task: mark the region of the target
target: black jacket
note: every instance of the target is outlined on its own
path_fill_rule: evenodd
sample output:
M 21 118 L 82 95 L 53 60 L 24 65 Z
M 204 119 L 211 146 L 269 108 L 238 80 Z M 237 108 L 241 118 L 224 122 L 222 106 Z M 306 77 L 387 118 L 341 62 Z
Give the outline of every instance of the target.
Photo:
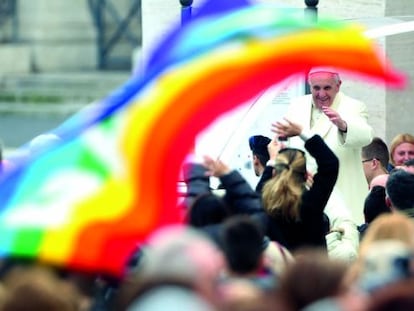
M 325 143 L 319 135 L 315 135 L 306 141 L 305 147 L 316 160 L 318 167 L 317 173 L 314 176 L 314 181 L 313 185 L 309 190 L 305 190 L 302 196 L 302 202 L 300 206 L 300 221 L 291 220 L 282 216 L 274 217 L 268 215 L 265 211 L 255 212 L 253 217 L 257 219 L 263 227 L 267 236 L 272 240 L 277 241 L 292 251 L 304 246 L 321 247 L 326 249 L 326 243 L 325 236 L 329 230 L 329 218 L 324 214 L 324 209 L 331 194 L 337 178 L 339 167 L 339 162 L 336 156 Z M 237 211 L 245 213 L 250 211 L 241 208 Z
M 318 170 L 314 177 L 314 183 L 310 190 L 304 191 L 300 208 L 300 221 L 289 220 L 281 216 L 276 218 L 272 217 L 265 212 L 262 206 L 260 195 L 255 191 L 251 187 L 238 171 L 234 170 L 220 178 L 222 186 L 226 191 L 224 198 L 231 208 L 233 214 L 249 214 L 261 225 L 265 233 L 270 239 L 278 242 L 283 245 L 288 249 L 292 251 L 304 246 L 312 246 L 321 247 L 326 249 L 326 243 L 325 236 L 329 230 L 329 218 L 324 214 L 324 209 L 335 184 L 337 178 L 339 167 L 339 162 L 336 156 L 325 143 L 319 135 L 315 135 L 306 141 L 305 147 L 316 160 L 318 166 Z M 201 178 L 206 182 L 205 175 L 191 174 L 191 178 L 187 178 L 188 186 L 191 187 L 190 183 L 200 181 L 195 175 Z M 211 235 L 215 235 L 220 226 L 216 225 L 208 226 L 204 228 Z M 203 171 L 198 167 L 199 172 Z M 263 184 L 267 181 L 268 180 L 263 180 Z M 205 189 L 205 186 L 198 189 Z M 272 178 L 269 173 L 268 178 Z

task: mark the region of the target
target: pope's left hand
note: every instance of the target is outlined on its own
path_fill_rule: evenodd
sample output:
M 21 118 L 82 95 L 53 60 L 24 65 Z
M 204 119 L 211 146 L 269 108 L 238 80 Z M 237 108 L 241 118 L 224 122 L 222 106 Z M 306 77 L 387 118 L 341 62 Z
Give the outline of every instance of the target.
M 323 106 L 322 109 L 323 112 L 335 126 L 337 126 L 340 131 L 346 132 L 347 130 L 347 125 L 346 121 L 342 119 L 338 112 L 331 108 L 326 106 Z

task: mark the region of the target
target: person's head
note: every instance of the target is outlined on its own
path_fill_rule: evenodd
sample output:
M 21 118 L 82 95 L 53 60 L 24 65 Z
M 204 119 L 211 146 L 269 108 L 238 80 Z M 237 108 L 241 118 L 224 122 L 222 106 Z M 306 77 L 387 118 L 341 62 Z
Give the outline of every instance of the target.
M 331 258 L 324 252 L 318 249 L 304 249 L 299 253 L 295 253 L 295 261 L 285 271 L 280 277 L 279 290 L 281 295 L 294 310 L 301 310 L 306 306 L 320 299 L 336 296 L 341 294 L 346 290 L 343 281 L 348 265 L 344 262 L 339 260 L 335 260 Z
M 264 243 L 264 233 L 257 223 L 248 215 L 235 215 L 226 220 L 223 224 L 220 238 L 223 251 L 226 257 L 230 273 L 238 275 L 242 275 L 257 274 L 263 264 L 262 259 L 263 259 Z
M 262 173 L 266 164 L 269 159 L 269 153 L 268 155 L 267 145 L 270 143 L 271 139 L 265 136 L 259 135 L 254 135 L 249 138 L 249 145 L 250 149 L 252 152 L 252 159 L 254 171 L 256 176 L 260 176 Z
M 276 163 L 274 168 L 275 176 L 267 182 L 264 186 L 262 195 L 264 207 L 267 213 L 272 216 L 281 215 L 292 219 L 296 219 L 299 217 L 299 213 L 298 209 L 301 202 L 301 197 L 307 177 L 306 162 L 305 154 L 302 150 L 291 148 L 280 149 L 276 159 Z
M 412 278 L 413 253 L 413 249 L 401 240 L 392 238 L 390 239 L 381 239 L 373 241 L 364 247 L 364 253 L 361 253 L 358 259 L 359 271 L 357 283 L 359 288 L 368 293 L 373 293 L 379 290 L 384 289 L 402 280 Z
M 385 188 L 387 180 L 388 180 L 389 176 L 389 174 L 380 174 L 382 175 L 375 176 L 371 181 L 369 185 L 369 189 L 371 189 L 377 186 L 381 186 Z
M 414 158 L 409 160 L 405 162 L 404 162 L 403 166 L 401 168 L 408 172 L 413 173 L 414 175 Z
M 264 290 L 259 286 L 247 278 L 232 278 L 231 281 L 223 282 L 220 285 L 220 305 L 218 310 L 251 311 L 289 311 L 285 305 L 281 304 L 280 300 L 275 297 L 273 290 Z
M 391 142 L 390 147 L 390 161 L 392 165 L 397 166 L 401 166 L 407 161 L 414 158 L 414 136 L 410 134 L 406 133 L 402 133 L 395 136 Z
M 414 251 L 414 223 L 411 218 L 404 214 L 399 212 L 390 213 L 382 214 L 377 217 L 372 221 L 365 234 L 360 244 L 359 250 L 360 256 L 364 255 L 366 251 L 365 249 L 375 241 L 384 240 L 397 240 L 404 243 L 406 245 L 412 250 Z
M 79 293 L 74 285 L 60 277 L 53 269 L 46 266 L 16 266 L 11 268 L 2 279 L 2 284 L 4 284 L 6 291 L 6 295 L 5 300 L 1 302 L 3 304 L 1 310 L 14 311 L 35 311 L 39 310 L 62 311 L 72 311 L 79 310 Z
M 361 156 L 363 167 L 364 173 L 366 177 L 368 184 L 370 184 L 371 180 L 378 175 L 387 173 L 387 168 L 389 161 L 389 153 L 388 148 L 386 144 L 382 139 L 378 137 L 374 137 L 370 144 L 364 146 L 361 150 Z
M 414 218 L 414 174 L 401 169 L 398 169 L 391 172 L 386 184 L 386 197 L 387 203 L 392 209 L 404 212 Z
M 198 294 L 197 291 L 186 284 L 179 281 L 171 280 L 160 280 L 156 282 L 144 282 L 147 280 L 144 280 L 134 288 L 135 292 L 125 299 L 125 298 L 119 301 L 113 310 L 124 311 L 159 311 L 163 310 L 180 311 L 188 310 L 207 311 L 212 311 L 217 309 L 214 306 Z
M 376 186 L 372 187 L 364 202 L 364 207 L 363 211 L 364 215 L 365 223 L 370 223 L 376 218 L 380 215 L 384 213 L 390 213 L 391 211 L 388 205 L 387 207 L 386 200 L 385 186 Z
M 316 107 L 320 109 L 323 105 L 324 106 L 330 107 L 334 101 L 335 98 L 340 89 L 341 83 L 342 83 L 338 73 L 334 68 L 328 68 L 318 67 L 311 69 L 308 75 L 308 81 L 312 95 L 313 101 Z
M 212 224 L 216 224 L 220 223 L 225 219 L 231 214 L 229 207 L 223 199 L 223 198 L 213 193 L 207 192 L 208 193 L 201 194 L 197 196 L 187 210 L 186 219 L 189 224 L 195 227 L 201 227 Z
M 181 279 L 189 284 L 200 294 L 208 300 L 212 301 L 216 299 L 217 291 L 217 282 L 221 274 L 226 268 L 226 262 L 223 253 L 213 241 L 200 230 L 182 224 L 166 226 L 158 229 L 150 235 L 146 242 L 144 255 L 139 272 L 138 278 L 150 280 L 165 279 Z
M 378 215 L 370 224 L 364 234 L 360 242 L 357 260 L 349 271 L 348 275 L 355 279 L 351 282 L 362 282 L 365 289 L 371 289 L 375 286 L 382 285 L 385 279 L 394 275 L 394 268 L 399 268 L 393 266 L 393 259 L 402 252 L 414 252 L 414 222 L 407 215 L 397 212 Z

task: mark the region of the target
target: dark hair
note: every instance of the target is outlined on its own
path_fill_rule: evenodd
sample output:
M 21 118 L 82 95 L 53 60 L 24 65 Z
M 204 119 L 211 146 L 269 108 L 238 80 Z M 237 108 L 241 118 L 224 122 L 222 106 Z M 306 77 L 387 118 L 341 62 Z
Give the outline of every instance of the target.
M 232 271 L 241 274 L 249 273 L 255 271 L 259 266 L 261 255 L 263 251 L 263 246 L 264 234 L 260 227 L 253 219 L 246 215 L 235 215 L 226 220 L 223 225 L 221 235 L 221 244 L 229 266 Z
M 404 166 L 410 167 L 408 166 L 414 166 L 414 159 L 411 159 L 407 160 L 405 163 L 404 161 Z
M 394 208 L 408 212 L 411 217 L 414 210 L 414 174 L 405 171 L 400 169 L 398 169 L 391 172 L 386 184 L 386 192 Z
M 265 166 L 270 157 L 268 153 L 267 146 L 271 141 L 271 139 L 265 136 L 261 135 L 254 135 L 249 138 L 249 146 L 253 154 L 257 156 L 260 162 L 263 166 Z
M 383 213 L 390 213 L 391 209 L 386 205 L 386 196 L 385 187 L 379 186 L 374 186 L 370 191 L 365 200 L 364 205 L 364 209 L 363 211 L 366 223 L 370 223 L 379 215 Z
M 187 222 L 191 225 L 195 227 L 202 227 L 208 225 L 221 223 L 222 221 L 230 215 L 230 209 L 224 200 L 220 197 L 214 194 L 210 193 L 205 193 L 196 197 L 187 212 Z
M 295 253 L 295 260 L 292 264 L 288 266 L 284 273 L 281 275 L 279 288 L 281 296 L 290 304 L 293 310 L 301 310 L 306 306 L 320 299 L 331 297 L 340 294 L 344 288 L 342 281 L 344 277 L 348 267 L 345 262 L 329 258 L 325 251 L 317 248 L 306 248 Z
M 389 161 L 389 153 L 387 145 L 382 139 L 378 137 L 374 137 L 371 142 L 371 143 L 363 147 L 362 146 L 362 151 L 361 153 L 363 158 L 368 159 L 376 159 L 380 162 L 384 169 L 386 169 L 388 165 Z

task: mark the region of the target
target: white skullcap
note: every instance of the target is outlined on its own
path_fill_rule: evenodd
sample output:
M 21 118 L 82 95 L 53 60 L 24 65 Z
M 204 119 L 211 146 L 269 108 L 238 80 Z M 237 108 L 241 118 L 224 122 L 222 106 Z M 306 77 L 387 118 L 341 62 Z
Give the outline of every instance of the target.
M 332 67 L 320 66 L 316 66 L 318 67 L 314 67 L 309 71 L 309 75 L 316 73 L 324 72 L 329 73 L 335 74 L 339 74 L 336 68 Z

